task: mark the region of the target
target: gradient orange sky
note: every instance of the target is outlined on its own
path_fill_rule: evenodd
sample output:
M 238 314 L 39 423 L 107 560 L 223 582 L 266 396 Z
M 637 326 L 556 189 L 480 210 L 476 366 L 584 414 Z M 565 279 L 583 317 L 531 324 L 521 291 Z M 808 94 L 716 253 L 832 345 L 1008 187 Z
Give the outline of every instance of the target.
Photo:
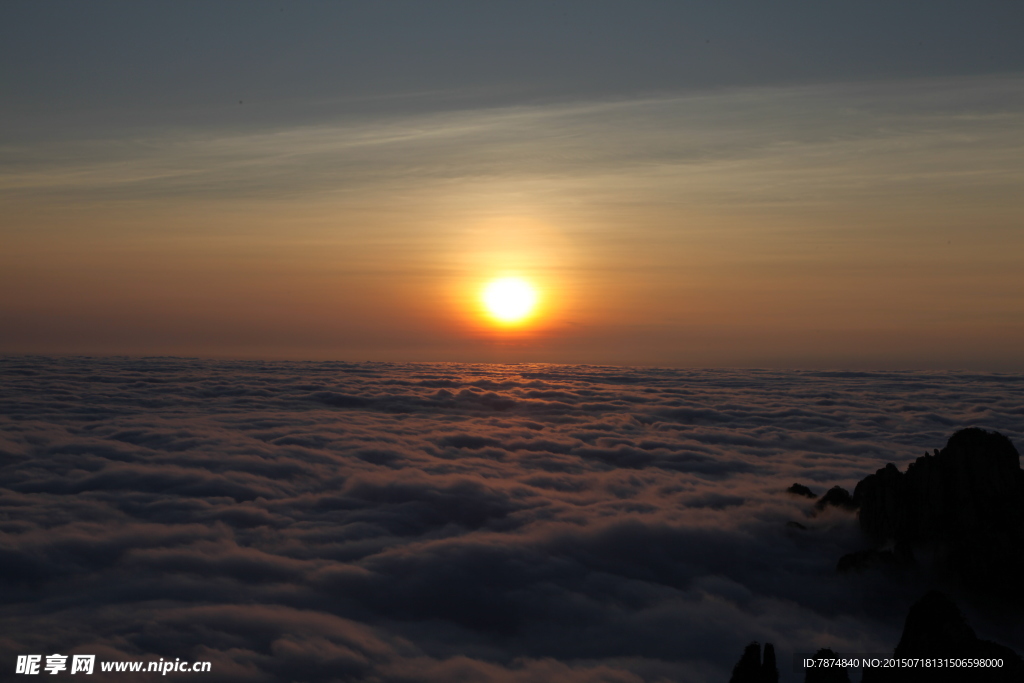
M 897 50 L 890 65 L 862 47 L 863 72 L 804 73 L 787 62 L 747 80 L 732 75 L 770 54 L 773 41 L 789 30 L 809 61 L 819 42 L 801 44 L 804 28 L 767 27 L 743 50 L 716 52 L 720 74 L 706 82 L 669 75 L 628 88 L 629 78 L 559 96 L 525 87 L 544 65 L 507 66 L 480 35 L 505 29 L 471 16 L 454 47 L 426 43 L 445 59 L 493 63 L 494 81 L 462 75 L 417 86 L 387 80 L 406 62 L 376 64 L 374 92 L 315 74 L 303 93 L 255 77 L 229 88 L 226 72 L 209 75 L 171 48 L 161 53 L 141 38 L 160 9 L 127 15 L 119 53 L 95 58 L 93 99 L 67 85 L 67 107 L 60 109 L 59 59 L 24 52 L 4 73 L 17 104 L 8 111 L 0 171 L 0 353 L 112 354 L 351 360 L 548 362 L 705 366 L 1024 369 L 1024 63 L 1018 46 L 987 62 L 968 50 L 956 60 L 910 68 Z M 531 324 L 501 331 L 480 316 L 479 290 L 488 280 L 507 274 L 529 279 L 543 295 Z M 302 31 L 339 9 L 297 2 L 287 12 L 303 14 L 287 31 L 266 23 L 281 80 L 315 57 L 300 50 Z M 11 6 L 6 27 L 56 40 L 62 20 Z M 611 9 L 595 25 L 610 33 L 627 4 L 600 4 Z M 637 19 L 635 47 L 666 16 Z M 118 3 L 100 3 L 80 21 L 99 23 Z M 196 22 L 228 5 L 186 5 Z M 705 18 L 710 36 L 734 26 L 726 16 Z M 254 30 L 254 18 L 225 39 L 229 48 Z M 133 76 L 114 56 L 144 54 Z M 564 82 L 593 72 L 583 63 L 565 69 Z M 565 59 L 591 48 L 573 33 Z M 148 96 L 154 80 L 180 100 Z M 554 50 L 560 36 L 544 34 L 541 49 Z M 72 47 L 103 39 L 84 30 Z M 662 8 L 669 18 L 686 19 L 684 10 Z M 374 18 L 385 33 L 397 19 Z M 443 3 L 429 22 L 450 16 Z

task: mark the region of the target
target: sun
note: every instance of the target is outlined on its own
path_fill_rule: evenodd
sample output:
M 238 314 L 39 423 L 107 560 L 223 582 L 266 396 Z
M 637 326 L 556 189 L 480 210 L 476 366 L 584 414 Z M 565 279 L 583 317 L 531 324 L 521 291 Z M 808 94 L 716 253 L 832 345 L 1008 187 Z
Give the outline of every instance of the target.
M 485 311 L 496 322 L 503 325 L 515 325 L 523 323 L 530 318 L 536 307 L 538 299 L 537 291 L 531 284 L 522 278 L 514 277 L 503 277 L 490 282 L 483 288 L 481 296 Z

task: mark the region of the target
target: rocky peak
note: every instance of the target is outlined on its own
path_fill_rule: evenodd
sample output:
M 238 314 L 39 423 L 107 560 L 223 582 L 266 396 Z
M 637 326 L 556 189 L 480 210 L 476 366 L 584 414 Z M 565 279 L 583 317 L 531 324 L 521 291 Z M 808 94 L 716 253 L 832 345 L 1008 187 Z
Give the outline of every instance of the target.
M 912 558 L 915 549 L 927 547 L 930 554 L 937 559 L 936 569 L 952 577 L 968 590 L 984 593 L 1002 602 L 1024 605 L 1024 588 L 1018 578 L 1024 571 L 1024 479 L 1017 450 L 1005 435 L 976 428 L 957 431 L 943 449 L 919 458 L 902 474 L 892 463 L 863 479 L 854 490 L 854 502 L 859 508 L 859 520 L 862 530 L 879 545 L 892 543 L 897 556 Z
M 1024 662 L 1018 654 L 1009 648 L 990 641 L 979 639 L 955 604 L 938 591 L 931 591 L 911 607 L 906 618 L 901 639 L 894 652 L 896 658 L 947 658 L 1002 660 L 1002 666 L 982 668 L 955 668 L 865 669 L 861 683 L 1019 683 L 1024 680 Z
M 778 683 L 779 677 L 775 656 L 774 648 L 771 643 L 766 643 L 764 647 L 764 656 L 762 661 L 760 644 L 755 641 L 746 646 L 743 654 L 733 670 L 729 683 Z

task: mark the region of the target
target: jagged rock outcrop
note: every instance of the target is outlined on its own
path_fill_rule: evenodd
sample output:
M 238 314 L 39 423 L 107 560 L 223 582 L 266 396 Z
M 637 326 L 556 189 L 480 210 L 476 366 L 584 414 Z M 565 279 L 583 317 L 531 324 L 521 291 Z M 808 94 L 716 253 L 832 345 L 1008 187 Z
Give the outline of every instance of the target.
M 917 658 L 938 659 L 1002 660 L 1002 667 L 924 667 L 895 669 L 873 668 L 865 669 L 861 683 L 1024 683 L 1024 660 L 1010 648 L 978 638 L 954 603 L 940 593 L 933 590 L 912 606 L 908 612 L 901 639 L 894 652 L 894 657 L 901 659 Z
M 813 668 L 805 669 L 805 674 L 804 683 L 851 683 L 847 670 L 843 668 L 833 667 L 826 668 Z M 826 647 L 818 650 L 815 654 L 815 658 L 826 659 L 832 659 L 841 656 Z
M 802 485 L 798 483 L 794 483 L 793 485 L 786 489 L 786 492 L 792 494 L 810 498 L 815 498 L 817 497 L 809 487 Z
M 816 502 L 815 508 L 820 511 L 829 505 L 849 510 L 856 509 L 857 505 L 848 491 L 839 486 L 834 486 Z
M 919 458 L 902 473 L 892 463 L 863 479 L 856 487 L 852 500 L 859 508 L 859 523 L 864 533 L 876 543 L 876 549 L 842 557 L 839 567 L 848 569 L 862 566 L 865 559 L 877 560 L 882 548 L 897 560 L 909 562 L 922 549 L 932 560 L 934 570 L 964 588 L 999 603 L 1024 607 L 1024 522 L 1024 473 L 1020 468 L 1020 456 L 1009 439 L 998 433 L 972 428 L 957 431 L 942 450 Z
M 743 654 L 733 670 L 729 683 L 778 683 L 779 677 L 775 656 L 774 648 L 771 643 L 766 643 L 764 647 L 764 656 L 762 660 L 760 643 L 753 642 L 746 646 Z

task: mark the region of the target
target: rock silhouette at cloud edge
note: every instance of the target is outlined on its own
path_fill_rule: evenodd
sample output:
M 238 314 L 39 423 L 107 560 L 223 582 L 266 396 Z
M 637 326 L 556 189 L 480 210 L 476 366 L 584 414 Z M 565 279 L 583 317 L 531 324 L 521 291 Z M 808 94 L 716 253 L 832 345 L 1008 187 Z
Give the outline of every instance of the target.
M 774 650 L 774 646 L 770 643 L 765 643 L 763 660 L 760 644 L 756 641 L 747 645 L 742 656 L 734 667 L 729 683 L 778 683 L 779 677 Z
M 810 488 L 799 483 L 795 483 L 785 490 L 788 493 L 809 498 L 815 498 L 816 496 Z
M 834 486 L 815 503 L 815 509 L 822 511 L 829 505 L 842 508 L 848 510 L 856 509 L 857 505 L 852 497 L 847 490 L 839 486 Z

